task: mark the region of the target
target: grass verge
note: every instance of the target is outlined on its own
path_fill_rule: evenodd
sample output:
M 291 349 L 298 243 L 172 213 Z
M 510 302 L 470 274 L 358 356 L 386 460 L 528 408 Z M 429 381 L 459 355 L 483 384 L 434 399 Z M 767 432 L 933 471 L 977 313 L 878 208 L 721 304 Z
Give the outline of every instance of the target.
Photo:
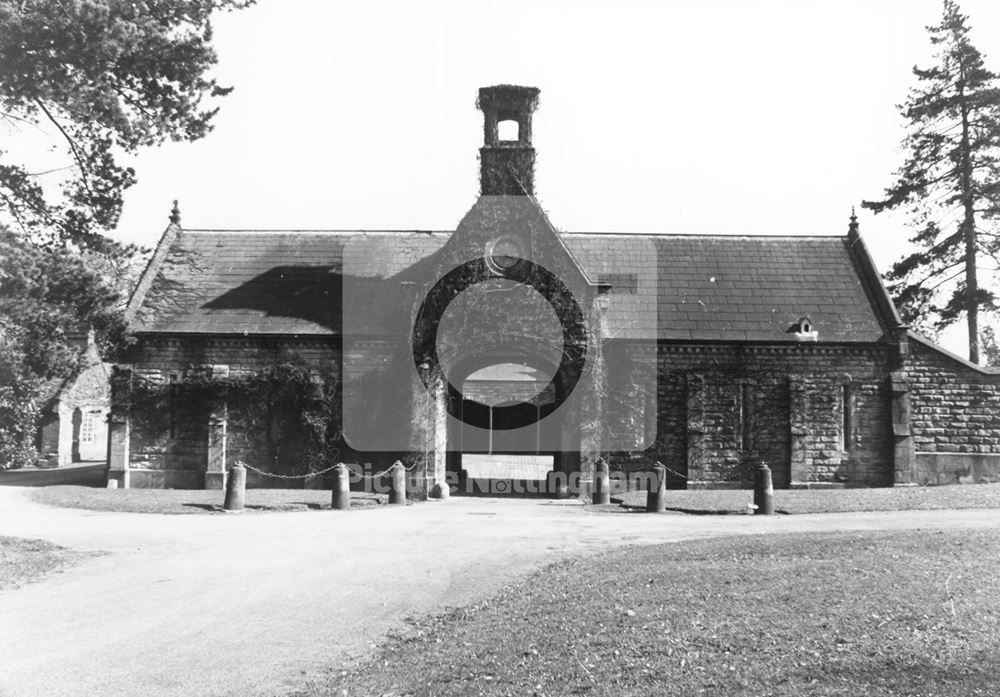
M 224 513 L 222 508 L 225 492 L 218 490 L 137 489 L 108 489 L 77 486 L 51 486 L 34 490 L 31 494 L 32 501 L 49 505 L 100 511 L 167 514 L 187 514 Z M 320 510 L 331 508 L 331 492 L 327 490 L 281 489 L 247 489 L 245 499 L 245 511 L 250 512 L 262 512 Z M 352 507 L 371 507 L 385 502 L 387 496 L 354 492 L 351 499 Z
M 862 511 L 916 510 L 986 508 L 1000 508 L 1000 484 L 977 484 L 922 487 L 900 487 L 800 490 L 775 490 L 774 505 L 777 512 L 792 514 Z M 753 497 L 752 490 L 667 490 L 666 497 L 668 510 L 700 514 L 729 514 L 746 513 Z M 617 497 L 625 507 L 645 508 L 646 491 L 632 491 Z
M 372 659 L 351 669 L 331 671 L 328 678 L 295 695 L 302 697 L 342 695 L 655 695 L 772 696 L 825 695 L 880 697 L 907 696 L 1000 695 L 1000 595 L 995 590 L 1000 571 L 1000 530 L 878 532 L 729 538 L 650 547 L 635 547 L 552 565 L 483 604 L 412 622 L 409 630 L 390 640 Z
M 0 591 L 15 589 L 74 563 L 86 555 L 42 540 L 0 536 Z

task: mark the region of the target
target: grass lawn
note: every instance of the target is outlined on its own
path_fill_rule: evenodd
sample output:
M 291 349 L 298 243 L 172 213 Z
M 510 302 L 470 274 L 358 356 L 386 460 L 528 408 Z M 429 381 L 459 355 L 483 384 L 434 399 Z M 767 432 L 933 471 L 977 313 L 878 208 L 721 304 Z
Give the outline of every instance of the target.
M 846 489 L 778 490 L 774 492 L 775 511 L 792 514 L 859 511 L 954 509 L 979 508 L 1000 508 L 1000 484 L 976 484 L 919 487 L 855 488 Z M 703 514 L 722 514 L 747 513 L 747 505 L 753 498 L 751 490 L 667 490 L 666 503 L 669 510 Z M 627 507 L 646 508 L 646 491 L 634 491 L 617 497 Z
M 776 490 L 774 499 L 776 512 L 794 514 L 855 511 L 1000 508 L 1000 484 L 978 484 L 961 486 L 818 490 Z M 49 505 L 107 511 L 173 514 L 222 513 L 223 491 L 144 489 L 109 489 L 78 486 L 47 486 L 32 491 L 32 500 Z M 667 492 L 667 510 L 698 514 L 745 514 L 753 493 L 748 490 L 671 490 Z M 245 507 L 248 512 L 268 512 L 330 509 L 331 493 L 326 490 L 298 489 L 247 489 Z M 352 496 L 352 507 L 375 506 L 386 501 L 387 496 L 355 492 Z M 631 492 L 619 497 L 625 507 L 645 509 L 646 492 Z M 623 508 L 616 504 L 593 508 L 600 511 L 618 512 Z
M 877 532 L 729 538 L 649 547 L 632 547 L 551 565 L 485 603 L 437 617 L 412 620 L 410 629 L 391 639 L 371 660 L 347 670 L 332 669 L 326 679 L 295 695 L 306 697 L 342 695 L 605 695 L 820 696 L 983 696 L 1000 694 L 1000 530 Z
M 194 514 L 217 513 L 224 516 L 222 508 L 225 493 L 220 490 L 134 489 L 110 489 L 75 486 L 51 486 L 35 489 L 31 495 L 33 501 L 49 505 L 102 511 L 167 514 Z M 245 511 L 252 512 L 296 511 L 330 509 L 332 493 L 328 490 L 286 489 L 247 489 L 245 499 Z M 352 507 L 371 507 L 385 502 L 387 497 L 383 495 L 360 493 L 352 493 Z
M 0 536 L 0 591 L 14 589 L 73 563 L 86 554 L 67 549 L 42 540 Z

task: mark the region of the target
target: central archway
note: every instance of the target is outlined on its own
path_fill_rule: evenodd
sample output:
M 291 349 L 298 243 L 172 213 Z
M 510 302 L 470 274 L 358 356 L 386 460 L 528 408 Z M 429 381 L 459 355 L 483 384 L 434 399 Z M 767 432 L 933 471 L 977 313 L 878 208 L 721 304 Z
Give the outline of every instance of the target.
M 448 468 L 458 480 L 458 494 L 497 496 L 547 496 L 552 471 L 561 469 L 564 434 L 560 423 L 544 420 L 561 402 L 563 383 L 553 365 L 518 351 L 511 353 L 494 353 L 466 361 L 452 375 L 452 383 L 460 387 L 448 391 L 452 406 L 461 417 L 450 422 Z M 517 410 L 531 410 L 531 414 L 519 414 Z

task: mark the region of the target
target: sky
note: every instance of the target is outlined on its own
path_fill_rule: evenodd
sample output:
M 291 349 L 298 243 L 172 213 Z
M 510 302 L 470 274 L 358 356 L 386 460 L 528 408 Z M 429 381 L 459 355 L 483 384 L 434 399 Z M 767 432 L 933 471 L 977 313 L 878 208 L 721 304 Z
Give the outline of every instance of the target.
M 196 143 L 172 143 L 141 153 L 134 162 L 139 182 L 127 194 L 117 237 L 152 247 L 165 227 L 173 198 L 178 200 L 186 228 L 452 229 L 476 199 L 483 115 L 474 107 L 478 87 L 501 83 L 533 85 L 542 91 L 532 133 L 537 153 L 535 193 L 557 228 L 570 231 L 616 231 L 646 233 L 827 235 L 845 234 L 852 206 L 858 206 L 861 231 L 883 271 L 903 252 L 909 233 L 901 216 L 860 210 L 861 200 L 878 198 L 902 162 L 903 121 L 897 109 L 913 82 L 912 65 L 929 65 L 932 53 L 925 26 L 940 21 L 941 0 L 602 0 L 522 2 L 259 0 L 255 7 L 219 16 L 214 24 L 219 61 L 215 75 L 235 91 L 221 102 L 213 133 Z M 987 66 L 1000 71 L 1000 1 L 963 0 L 975 44 L 986 54 Z

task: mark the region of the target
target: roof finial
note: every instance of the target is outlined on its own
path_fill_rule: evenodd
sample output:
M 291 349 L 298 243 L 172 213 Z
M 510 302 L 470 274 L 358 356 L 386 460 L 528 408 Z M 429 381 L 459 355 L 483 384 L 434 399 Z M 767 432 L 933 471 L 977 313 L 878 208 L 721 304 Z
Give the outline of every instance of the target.
M 855 210 L 855 206 L 852 206 L 852 210 L 850 218 L 849 230 L 849 234 L 854 235 L 859 235 L 859 227 Z
M 171 224 L 179 225 L 181 219 L 180 212 L 178 204 L 178 200 L 175 199 L 173 202 L 173 207 L 172 207 L 169 219 Z

